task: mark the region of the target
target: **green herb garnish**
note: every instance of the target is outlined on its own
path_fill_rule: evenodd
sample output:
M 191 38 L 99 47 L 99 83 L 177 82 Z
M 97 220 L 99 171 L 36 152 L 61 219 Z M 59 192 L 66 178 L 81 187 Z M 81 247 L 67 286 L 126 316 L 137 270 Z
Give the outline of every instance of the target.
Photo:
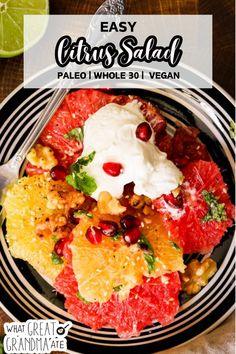
M 227 219 L 227 217 L 224 203 L 219 203 L 213 193 L 203 190 L 202 193 L 202 195 L 209 207 L 207 214 L 203 217 L 201 221 L 204 222 L 215 220 L 216 221 L 226 221 Z
M 59 256 L 53 251 L 51 255 L 51 257 L 52 263 L 56 265 L 64 263 L 63 259 Z
M 152 246 L 146 237 L 142 234 L 139 239 L 138 242 L 138 243 L 141 249 L 143 245 L 144 246 L 146 247 L 146 250 L 144 250 L 144 257 L 148 265 L 148 269 L 149 273 L 150 273 L 155 270 L 156 260 L 154 255 L 154 251 Z
M 236 126 L 234 121 L 232 120 L 231 119 L 229 133 L 231 138 L 234 139 L 236 136 Z
M 81 209 L 81 210 L 76 211 L 72 214 L 76 217 L 81 216 L 81 215 L 85 215 L 90 218 L 93 218 L 93 214 L 88 212 L 85 210 Z
M 58 240 L 58 239 L 56 235 L 52 235 L 52 239 L 55 244 Z
M 180 249 L 180 248 L 175 242 L 171 241 L 170 240 L 171 245 L 175 250 L 179 251 Z
M 86 304 L 89 304 L 89 301 L 88 301 L 81 295 L 79 291 L 76 293 L 76 295 L 77 297 Z
M 93 161 L 94 158 L 96 153 L 94 150 L 93 152 L 88 155 L 81 158 L 76 161 L 72 166 L 73 169 L 75 166 L 81 168 L 81 164 L 82 166 L 86 166 Z
M 150 243 L 146 237 L 145 238 L 144 234 L 141 234 L 140 239 L 139 237 L 138 244 L 141 245 L 145 245 L 149 251 L 152 251 L 150 252 L 154 253 L 154 251 Z
M 149 273 L 150 273 L 155 270 L 156 266 L 155 267 L 156 262 L 154 254 L 150 254 L 146 253 L 145 252 L 144 257 L 148 265 L 148 267 Z
M 70 175 L 66 176 L 66 179 L 67 183 L 74 187 L 75 189 L 79 190 L 85 194 L 87 195 L 91 195 L 97 188 L 97 185 L 95 179 L 87 174 L 87 172 L 81 172 L 79 173 L 73 173 Z
M 115 241 L 119 240 L 122 235 L 122 232 L 118 231 L 115 235 L 110 238 L 114 241 Z
M 84 136 L 83 128 L 75 128 L 71 130 L 66 134 L 64 134 L 64 138 L 72 140 L 81 141 L 82 143 Z
M 71 174 L 66 177 L 66 179 L 67 183 L 74 187 L 74 188 L 83 192 L 87 195 L 91 195 L 97 188 L 97 185 L 95 179 L 91 176 L 89 176 L 87 172 L 82 170 L 84 166 L 86 166 L 93 161 L 95 155 L 95 151 L 92 152 L 92 153 L 87 156 L 83 157 L 79 159 L 73 164 L 70 167 Z
M 113 291 L 118 292 L 123 288 L 123 284 L 121 284 L 115 287 L 113 287 Z

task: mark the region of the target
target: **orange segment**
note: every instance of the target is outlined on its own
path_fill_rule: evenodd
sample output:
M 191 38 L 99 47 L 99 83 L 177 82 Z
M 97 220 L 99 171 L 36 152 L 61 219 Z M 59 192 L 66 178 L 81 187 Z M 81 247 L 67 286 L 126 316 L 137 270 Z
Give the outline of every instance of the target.
M 185 268 L 183 261 L 183 252 L 181 248 L 175 243 L 170 239 L 159 214 L 155 212 L 155 214 L 148 217 L 144 218 L 144 225 L 143 230 L 146 237 L 150 243 L 154 251 L 156 262 L 156 270 L 150 276 L 156 277 L 166 273 L 177 271 L 183 272 Z M 148 276 L 147 274 L 144 275 Z
M 147 269 L 147 265 L 142 251 L 136 246 L 127 247 L 123 240 L 115 241 L 108 237 L 104 236 L 102 241 L 99 245 L 94 245 L 87 240 L 85 234 L 88 227 L 91 226 L 91 219 L 84 216 L 81 220 L 79 225 L 73 230 L 74 239 L 71 245 L 72 253 L 72 265 L 79 285 L 78 289 L 82 297 L 91 302 L 97 301 L 102 302 L 108 301 L 116 288 L 120 289 L 118 293 L 121 300 L 127 297 L 131 289 L 142 282 L 143 274 Z M 92 220 L 93 226 L 98 224 L 98 218 L 95 214 Z
M 10 251 L 13 256 L 28 261 L 33 267 L 50 280 L 54 280 L 63 268 L 63 264 L 53 264 L 51 257 L 55 242 L 51 234 L 40 237 L 36 234 L 36 227 L 38 222 L 46 217 L 51 217 L 56 214 L 65 212 L 63 205 L 59 203 L 52 209 L 48 208 L 49 204 L 49 195 L 57 191 L 64 191 L 68 196 L 73 193 L 73 188 L 69 186 L 65 182 L 48 180 L 43 176 L 24 177 L 8 189 L 4 202 L 4 207 L 6 211 L 7 221 L 7 240 L 9 244 Z M 52 204 L 52 199 L 50 202 Z

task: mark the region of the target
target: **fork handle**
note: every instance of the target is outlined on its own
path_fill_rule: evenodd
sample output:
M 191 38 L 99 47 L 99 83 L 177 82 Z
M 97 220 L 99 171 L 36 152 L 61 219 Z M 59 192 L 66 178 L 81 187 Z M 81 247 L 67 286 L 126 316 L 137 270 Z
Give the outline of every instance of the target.
M 66 95 L 69 91 L 69 89 L 56 89 L 53 93 L 46 106 L 43 110 L 32 130 L 31 134 L 28 139 L 26 139 L 16 153 L 13 158 L 15 164 L 19 164 L 20 165 L 24 160 L 30 148 L 34 145 L 43 129 L 49 121 L 65 97 Z

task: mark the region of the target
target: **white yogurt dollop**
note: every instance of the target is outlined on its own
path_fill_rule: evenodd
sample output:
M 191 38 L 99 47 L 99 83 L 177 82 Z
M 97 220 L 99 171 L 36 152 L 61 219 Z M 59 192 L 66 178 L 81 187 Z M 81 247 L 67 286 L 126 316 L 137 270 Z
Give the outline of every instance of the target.
M 163 194 L 167 194 L 178 186 L 182 177 L 181 171 L 170 161 L 166 158 L 166 154 L 160 151 L 154 144 L 154 133 L 148 142 L 144 142 L 137 138 L 135 133 L 137 126 L 145 120 L 137 102 L 135 101 L 122 106 L 112 103 L 108 104 L 89 117 L 84 126 L 84 148 L 82 156 L 86 156 L 93 151 L 97 152 L 94 159 L 89 165 L 84 168 L 90 176 L 94 177 L 98 187 L 92 195 L 93 198 L 98 199 L 100 192 L 105 191 L 109 192 L 114 197 L 119 198 L 122 196 L 124 185 L 131 182 L 135 183 L 134 192 L 139 195 L 143 194 L 152 199 L 159 197 Z M 115 162 L 119 163 L 124 167 L 122 172 L 118 177 L 113 177 L 104 172 L 103 164 L 107 162 Z

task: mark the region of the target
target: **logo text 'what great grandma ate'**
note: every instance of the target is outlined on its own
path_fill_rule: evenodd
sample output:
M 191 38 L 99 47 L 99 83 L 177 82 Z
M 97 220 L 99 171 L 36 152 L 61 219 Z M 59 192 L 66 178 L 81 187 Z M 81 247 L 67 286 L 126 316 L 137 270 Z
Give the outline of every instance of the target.
M 101 64 L 105 69 L 112 68 L 116 60 L 120 67 L 129 67 L 134 61 L 150 63 L 153 62 L 166 62 L 171 67 L 176 67 L 181 59 L 183 52 L 181 48 L 183 41 L 182 36 L 178 35 L 173 36 L 167 46 L 161 46 L 158 42 L 158 38 L 154 35 L 149 35 L 145 40 L 141 46 L 137 39 L 134 35 L 125 35 L 119 42 L 119 51 L 114 43 L 110 42 L 100 46 L 91 46 L 87 41 L 85 37 L 78 37 L 74 42 L 69 35 L 64 35 L 57 41 L 55 49 L 55 59 L 58 66 L 63 67 L 67 66 L 69 63 L 84 64 Z M 133 33 L 136 23 L 137 22 L 122 21 L 117 24 L 116 22 L 100 22 L 100 32 L 109 32 L 113 31 L 118 32 L 125 32 L 128 30 Z

